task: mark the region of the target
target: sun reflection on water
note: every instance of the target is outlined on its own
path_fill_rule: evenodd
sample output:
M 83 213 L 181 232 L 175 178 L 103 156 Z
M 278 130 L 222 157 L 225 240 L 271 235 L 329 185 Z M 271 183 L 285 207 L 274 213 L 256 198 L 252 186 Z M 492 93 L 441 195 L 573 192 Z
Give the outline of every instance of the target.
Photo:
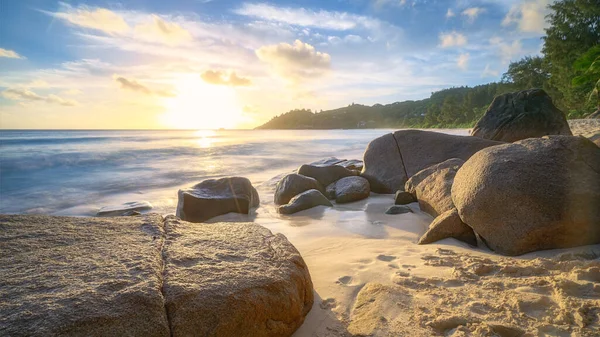
M 216 134 L 217 133 L 213 130 L 199 130 L 195 132 L 195 136 L 199 137 L 196 141 L 199 147 L 204 148 L 210 148 L 214 142 L 214 138 L 213 138 Z

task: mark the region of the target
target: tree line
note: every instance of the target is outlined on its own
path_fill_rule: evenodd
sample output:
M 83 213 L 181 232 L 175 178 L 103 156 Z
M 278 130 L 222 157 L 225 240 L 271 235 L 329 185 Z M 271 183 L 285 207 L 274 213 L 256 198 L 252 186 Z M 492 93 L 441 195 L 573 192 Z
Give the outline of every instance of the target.
M 543 47 L 540 56 L 528 56 L 509 64 L 507 71 L 503 75 L 501 81 L 472 87 L 455 87 L 432 93 L 430 97 L 422 100 L 398 102 L 385 105 L 378 104 L 371 106 L 352 104 L 346 107 L 316 113 L 306 109 L 296 109 L 275 117 L 258 129 L 307 129 L 401 127 L 470 127 L 483 115 L 495 96 L 506 93 L 533 88 L 543 88 L 553 99 L 554 104 L 566 114 L 568 118 L 582 118 L 600 108 L 600 0 L 562 0 L 549 5 L 551 12 L 546 18 L 549 25 L 543 38 Z

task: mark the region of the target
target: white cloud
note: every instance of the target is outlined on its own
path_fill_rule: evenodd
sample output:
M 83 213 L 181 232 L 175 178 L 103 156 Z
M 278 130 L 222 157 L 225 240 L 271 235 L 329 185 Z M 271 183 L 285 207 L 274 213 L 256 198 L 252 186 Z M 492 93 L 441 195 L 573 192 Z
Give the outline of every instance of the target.
M 24 88 L 8 88 L 1 93 L 6 98 L 11 100 L 22 101 L 34 101 L 52 103 L 58 104 L 64 106 L 74 106 L 79 105 L 77 101 L 69 99 L 65 99 L 53 94 L 49 94 L 48 96 L 43 96 L 36 93 L 28 89 Z
M 165 97 L 173 97 L 176 95 L 172 92 L 167 90 L 153 90 L 146 86 L 140 83 L 133 79 L 128 79 L 122 76 L 114 75 L 113 77 L 116 82 L 120 84 L 120 89 L 127 90 L 142 93 L 148 95 L 155 95 Z
M 140 38 L 145 40 L 164 43 L 166 44 L 175 45 L 185 43 L 191 41 L 193 38 L 190 32 L 182 27 L 177 23 L 169 22 L 156 15 L 152 15 L 152 21 L 135 26 L 135 35 Z
M 319 77 L 326 73 L 331 68 L 331 58 L 329 54 L 316 51 L 312 45 L 296 40 L 293 45 L 286 43 L 282 43 L 275 45 L 264 46 L 256 50 L 256 54 L 260 60 L 271 65 L 280 75 L 288 79 L 297 80 L 303 78 L 309 79 Z
M 457 46 L 463 46 L 467 44 L 467 39 L 463 34 L 452 31 L 454 32 L 446 33 L 442 33 L 439 35 L 440 43 L 441 48 L 445 48 Z
M 110 10 L 102 8 L 90 8 L 86 6 L 80 6 L 78 9 L 64 3 L 60 3 L 62 11 L 50 14 L 57 18 L 61 19 L 78 26 L 102 31 L 109 34 L 118 33 L 126 33 L 130 28 L 129 26 L 122 16 Z
M 491 69 L 489 64 L 486 64 L 486 65 L 481 75 L 482 78 L 491 77 L 496 77 L 500 74 L 499 73 L 497 70 L 493 70 Z
M 512 6 L 502 22 L 502 26 L 509 26 L 516 23 L 520 31 L 530 33 L 537 33 L 542 34 L 544 33 L 544 29 L 548 27 L 548 23 L 545 20 L 545 16 L 550 12 L 547 6 L 554 1 L 552 0 L 527 0 L 523 2 Z
M 0 57 L 11 58 L 20 59 L 24 59 L 26 58 L 22 56 L 15 52 L 15 51 L 2 48 L 0 48 Z
M 201 74 L 201 78 L 207 83 L 217 85 L 223 85 L 235 87 L 244 86 L 250 86 L 253 82 L 248 78 L 239 76 L 234 72 L 227 74 L 226 72 L 218 70 L 208 70 Z
M 485 9 L 478 7 L 472 7 L 466 9 L 461 13 L 462 15 L 467 17 L 468 22 L 474 22 L 477 17 L 482 13 L 485 12 Z
M 446 18 L 450 18 L 455 16 L 456 15 L 453 10 L 449 8 L 447 11 L 446 16 Z
M 457 60 L 457 66 L 463 70 L 467 70 L 468 66 L 468 62 L 470 57 L 470 54 L 468 53 L 463 53 L 465 54 L 461 54 Z
M 491 46 L 499 49 L 502 64 L 507 64 L 523 54 L 522 44 L 520 40 L 515 40 L 511 42 L 505 42 L 502 38 L 496 37 L 492 37 L 490 41 Z
M 61 92 L 61 94 L 71 96 L 75 96 L 83 94 L 83 92 L 81 90 L 77 89 L 69 89 Z

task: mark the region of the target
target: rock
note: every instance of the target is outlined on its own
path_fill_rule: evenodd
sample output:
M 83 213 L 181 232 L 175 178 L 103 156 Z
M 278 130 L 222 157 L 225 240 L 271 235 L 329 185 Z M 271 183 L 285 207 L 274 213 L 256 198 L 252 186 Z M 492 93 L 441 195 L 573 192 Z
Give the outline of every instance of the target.
M 327 186 L 325 196 L 330 200 L 334 200 L 336 197 L 335 193 L 336 191 L 335 186 L 336 188 L 336 183 L 334 182 Z
M 405 205 L 393 205 L 386 210 L 385 214 L 393 215 L 409 213 L 412 213 L 412 209 L 409 207 Z
M 336 165 L 344 167 L 352 171 L 353 170 L 358 170 L 358 171 L 362 170 L 363 166 L 363 162 L 360 160 L 352 159 L 354 160 L 345 160 L 341 162 L 336 164 Z
M 319 167 L 326 166 L 330 166 L 338 164 L 343 162 L 347 160 L 343 159 L 339 159 L 335 157 L 330 157 L 322 159 L 321 160 L 310 163 L 310 165 L 315 166 L 321 166 Z
M 412 203 L 417 201 L 417 199 L 410 193 L 402 190 L 398 190 L 395 195 L 395 204 L 398 205 L 404 205 Z
M 303 165 L 298 169 L 297 173 L 304 176 L 311 177 L 315 179 L 324 186 L 328 186 L 329 184 L 338 180 L 344 177 L 353 176 L 354 174 L 349 170 L 341 166 L 336 165 L 324 166 Z
M 189 189 L 179 190 L 178 195 L 177 216 L 184 220 L 191 222 L 203 222 L 216 216 L 232 212 L 248 214 L 251 208 L 259 206 L 259 197 L 256 190 L 247 178 L 239 177 L 229 177 L 227 178 L 205 180 Z
M 291 214 L 318 206 L 322 205 L 325 206 L 333 206 L 329 200 L 318 190 L 314 189 L 311 189 L 300 194 L 291 199 L 289 203 L 278 207 L 278 212 L 282 214 Z
M 467 243 L 473 246 L 477 246 L 477 240 L 473 229 L 464 223 L 462 221 L 459 216 L 458 211 L 454 208 L 443 213 L 436 217 L 425 234 L 419 240 L 418 244 L 427 244 L 451 237 Z
M 303 322 L 313 304 L 313 288 L 308 268 L 295 247 L 281 234 L 272 234 L 267 228 L 251 223 L 218 223 L 199 226 L 169 217 L 166 221 L 167 238 L 163 255 L 167 269 L 163 289 L 166 299 L 165 305 L 170 322 L 172 336 L 290 336 Z
M 551 99 L 543 89 L 531 89 L 518 92 L 501 95 L 495 98 L 482 118 L 477 122 L 470 135 L 487 139 L 508 142 L 512 142 L 528 138 L 541 137 L 547 135 L 572 135 L 564 113 L 554 106 Z
M 469 136 L 458 136 L 429 131 L 411 130 L 402 130 L 378 138 L 372 141 L 367 148 L 364 155 L 364 167 L 361 175 L 369 180 L 372 192 L 381 193 L 392 193 L 398 190 L 403 190 L 406 180 L 418 172 L 432 165 L 437 164 L 451 158 L 466 160 L 475 153 L 484 148 L 501 144 L 503 143 Z
M 345 177 L 335 182 L 335 199 L 337 203 L 346 203 L 361 200 L 369 197 L 370 192 L 370 188 L 369 183 L 365 178 L 358 176 L 353 176 L 349 177 Z
M 114 206 L 109 206 L 103 207 L 98 211 L 96 215 L 101 217 L 116 216 L 124 216 L 135 215 L 139 214 L 143 211 L 147 211 L 152 209 L 154 207 L 147 201 L 141 201 L 137 202 L 128 202 L 120 205 Z
M 0 307 L 0 334 L 6 336 L 170 336 L 169 326 L 161 292 L 163 267 L 160 249 L 163 243 L 162 219 L 160 215 L 146 215 L 138 217 L 86 218 L 31 215 L 0 215 Z
M 489 247 L 499 253 L 507 255 L 518 255 L 538 250 L 561 248 L 600 243 L 600 163 L 600 149 L 584 137 L 552 136 L 542 138 L 533 138 L 482 150 L 467 161 L 457 173 L 452 188 L 452 198 L 462 220 L 484 239 Z
M 286 176 L 277 183 L 274 196 L 274 203 L 277 205 L 287 204 L 292 198 L 301 193 L 311 189 L 315 189 L 323 192 L 323 186 L 318 181 L 313 178 L 293 173 Z
M 406 191 L 412 194 L 418 200 L 420 208 L 424 211 L 435 217 L 447 211 L 455 208 L 452 200 L 451 189 L 456 173 L 465 161 L 457 158 L 453 158 L 429 167 L 418 172 L 408 180 L 405 187 Z

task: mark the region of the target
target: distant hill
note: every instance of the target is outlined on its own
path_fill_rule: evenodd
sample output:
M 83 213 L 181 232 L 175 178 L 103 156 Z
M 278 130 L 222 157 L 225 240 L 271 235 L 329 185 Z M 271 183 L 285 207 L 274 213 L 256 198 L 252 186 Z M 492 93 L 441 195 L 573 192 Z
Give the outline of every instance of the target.
M 491 83 L 472 87 L 459 87 L 447 89 L 432 93 L 430 97 L 422 100 L 397 102 L 385 105 L 377 104 L 370 106 L 355 104 L 336 109 L 323 111 L 316 113 L 306 109 L 296 109 L 273 118 L 268 122 L 255 129 L 346 129 L 369 128 L 397 128 L 420 127 L 424 128 L 447 127 L 470 127 L 481 117 L 496 95 L 520 89 L 511 84 L 501 83 Z

